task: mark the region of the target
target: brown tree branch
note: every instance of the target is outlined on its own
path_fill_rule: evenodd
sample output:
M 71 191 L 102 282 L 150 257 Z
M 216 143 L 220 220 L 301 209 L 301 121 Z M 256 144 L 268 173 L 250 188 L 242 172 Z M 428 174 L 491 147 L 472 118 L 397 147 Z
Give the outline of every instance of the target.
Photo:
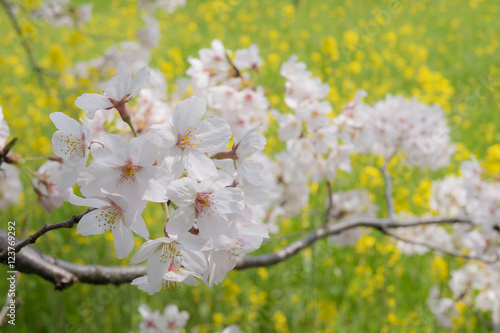
M 15 255 L 15 270 L 24 273 L 35 274 L 53 283 L 57 290 L 62 290 L 70 286 L 74 283 L 78 281 L 77 277 L 60 266 L 54 264 L 47 260 L 46 257 L 34 248 L 30 246 L 26 246 Z M 0 229 L 0 248 L 7 249 L 8 245 L 8 236 L 6 232 Z
M 146 265 L 132 266 L 117 266 L 81 265 L 68 262 L 41 253 L 31 246 L 25 246 L 16 254 L 16 268 L 19 272 L 36 274 L 55 284 L 57 289 L 61 290 L 66 288 L 77 281 L 92 284 L 114 284 L 129 283 L 135 278 L 146 274 Z M 453 218 L 437 218 L 411 219 L 404 221 L 397 221 L 389 219 L 379 219 L 351 218 L 339 223 L 320 227 L 309 234 L 278 251 L 273 253 L 255 256 L 243 256 L 238 258 L 236 269 L 243 269 L 255 267 L 269 266 L 278 263 L 287 259 L 321 239 L 357 227 L 368 227 L 382 231 L 386 228 L 396 228 L 423 225 L 452 223 L 471 223 L 468 219 L 457 217 Z M 7 234 L 0 229 L 0 248 L 7 248 Z

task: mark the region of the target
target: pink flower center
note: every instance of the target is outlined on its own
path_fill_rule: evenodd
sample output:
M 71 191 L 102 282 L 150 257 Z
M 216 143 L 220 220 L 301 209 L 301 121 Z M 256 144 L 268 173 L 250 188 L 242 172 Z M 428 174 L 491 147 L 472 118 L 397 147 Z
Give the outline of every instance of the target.
M 127 181 L 130 185 L 134 180 L 135 182 L 135 174 L 141 170 L 142 168 L 141 166 L 135 165 L 130 161 L 129 160 L 126 164 L 118 168 L 122 171 L 122 173 L 120 179 L 120 181 Z
M 204 192 L 206 193 L 200 193 L 197 195 L 196 202 L 196 216 L 198 217 L 199 214 L 206 214 L 210 215 L 214 213 L 214 201 L 212 193 L 208 193 Z

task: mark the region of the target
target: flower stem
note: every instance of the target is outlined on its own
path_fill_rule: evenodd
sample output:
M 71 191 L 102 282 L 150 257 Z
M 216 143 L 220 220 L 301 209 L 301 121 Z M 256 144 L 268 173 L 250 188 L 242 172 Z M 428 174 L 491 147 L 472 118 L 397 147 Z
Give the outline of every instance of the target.
M 134 136 L 135 137 L 137 137 L 137 134 L 133 126 L 130 121 L 130 119 L 127 123 L 131 129 Z

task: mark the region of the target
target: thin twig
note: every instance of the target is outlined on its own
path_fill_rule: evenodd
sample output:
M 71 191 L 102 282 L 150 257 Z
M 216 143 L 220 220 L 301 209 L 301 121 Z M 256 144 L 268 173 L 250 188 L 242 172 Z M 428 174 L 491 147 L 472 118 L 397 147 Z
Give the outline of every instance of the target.
M 475 256 L 471 256 L 461 253 L 457 251 L 449 250 L 442 247 L 433 245 L 428 243 L 417 241 L 410 239 L 402 237 L 390 231 L 385 227 L 379 230 L 383 233 L 396 239 L 413 245 L 425 247 L 432 250 L 439 252 L 446 255 L 457 257 L 469 260 L 477 260 L 485 263 L 492 264 L 498 262 L 499 258 L 497 255 L 495 259 L 486 259 L 481 257 Z
M 269 266 L 276 264 L 289 258 L 304 249 L 310 246 L 320 239 L 333 235 L 339 234 L 344 231 L 359 227 L 368 227 L 382 231 L 386 228 L 410 227 L 422 225 L 456 223 L 470 223 L 470 220 L 462 217 L 445 218 L 436 217 L 421 219 L 409 219 L 405 221 L 398 221 L 391 219 L 365 218 L 359 217 L 354 218 L 347 218 L 343 221 L 332 225 L 322 226 L 300 239 L 273 253 L 256 256 L 244 256 L 239 258 L 236 269 L 243 269 L 253 267 Z
M 96 208 L 89 208 L 84 212 L 80 214 L 72 216 L 67 220 L 62 222 L 51 224 L 46 224 L 41 228 L 37 231 L 22 241 L 18 243 L 14 246 L 14 251 L 18 252 L 24 247 L 29 244 L 35 243 L 37 240 L 39 238 L 49 231 L 62 228 L 72 228 L 74 224 L 78 223 L 84 215 L 95 209 Z M 0 253 L 0 261 L 4 262 L 7 254 L 7 249 L 6 249 Z

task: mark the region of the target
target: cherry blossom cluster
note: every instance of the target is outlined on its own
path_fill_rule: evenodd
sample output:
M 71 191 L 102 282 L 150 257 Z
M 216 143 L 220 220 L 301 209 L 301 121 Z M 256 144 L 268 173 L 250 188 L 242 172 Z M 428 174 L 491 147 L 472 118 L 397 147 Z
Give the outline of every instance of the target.
M 339 126 L 343 139 L 354 144 L 356 151 L 363 153 L 370 153 L 382 156 L 387 160 L 397 154 L 402 153 L 406 155 L 406 161 L 415 167 L 437 169 L 448 165 L 454 149 L 450 142 L 449 134 L 450 130 L 446 122 L 444 110 L 436 104 L 430 106 L 419 101 L 415 98 L 408 100 L 403 96 L 387 94 L 386 98 L 369 105 L 361 101 L 367 94 L 363 91 L 359 91 L 351 102 L 345 106 L 342 114 L 337 117 L 335 123 Z
M 452 319 L 458 315 L 457 307 L 456 303 L 459 301 L 472 308 L 482 311 L 491 312 L 494 326 L 497 326 L 500 314 L 500 269 L 497 265 L 490 265 L 473 263 L 469 263 L 461 269 L 451 272 L 451 279 L 449 282 L 449 287 L 451 291 L 451 297 L 443 297 L 437 287 L 431 288 L 428 304 L 438 321 L 443 327 L 452 328 Z
M 43 0 L 39 7 L 33 13 L 34 17 L 47 22 L 55 26 L 75 26 L 79 27 L 92 19 L 92 14 L 93 4 L 89 3 L 76 6 L 70 4 L 69 0 Z
M 493 320 L 498 320 L 500 313 L 500 266 L 495 262 L 500 256 L 500 235 L 499 231 L 500 217 L 500 182 L 496 180 L 485 180 L 483 176 L 485 173 L 473 155 L 471 161 L 465 161 L 460 165 L 461 176 L 450 175 L 441 180 L 433 181 L 433 189 L 430 201 L 431 208 L 437 213 L 443 216 L 461 216 L 470 220 L 473 224 L 455 224 L 450 232 L 441 226 L 435 225 L 420 226 L 408 228 L 398 228 L 395 232 L 400 238 L 413 240 L 414 244 L 399 240 L 396 245 L 404 254 L 422 254 L 427 252 L 433 247 L 456 253 L 465 253 L 479 260 L 467 264 L 464 268 L 452 272 L 449 287 L 453 295 L 452 299 L 443 297 L 437 288 L 431 290 L 428 304 L 441 326 L 452 327 L 452 318 L 458 315 L 456 303 L 460 301 L 478 310 L 491 311 Z
M 279 125 L 279 138 L 286 143 L 286 149 L 275 156 L 279 167 L 279 172 L 276 176 L 280 181 L 281 198 L 283 209 L 287 212 L 293 214 L 298 212 L 309 202 L 309 182 L 319 183 L 325 179 L 330 181 L 336 178 L 338 168 L 349 173 L 351 169 L 350 155 L 354 147 L 348 143 L 341 143 L 338 129 L 333 120 L 327 116 L 332 110 L 330 103 L 323 99 L 327 96 L 329 89 L 328 85 L 322 83 L 320 79 L 312 76 L 303 62 L 297 62 L 297 56 L 293 56 L 281 66 L 281 75 L 287 79 L 285 97 L 285 102 L 293 112 L 284 114 L 276 112 L 272 112 Z
M 23 187 L 20 178 L 19 172 L 17 168 L 11 164 L 7 163 L 0 163 L 0 210 L 6 209 L 6 208 L 19 202 L 19 195 L 23 192 Z M 4 154 L 10 133 L 10 129 L 6 121 L 5 121 L 2 107 L 0 105 L 0 152 Z
M 186 311 L 180 311 L 176 305 L 167 305 L 162 314 L 157 310 L 153 312 L 147 305 L 139 305 L 139 311 L 143 319 L 139 326 L 139 333 L 181 333 L 186 325 L 189 318 L 189 313 Z M 240 333 L 241 331 L 237 325 L 231 325 L 223 330 L 222 333 Z
M 466 225 L 456 226 L 453 231 L 453 238 L 457 240 L 459 246 L 465 247 L 473 256 L 500 256 L 500 235 L 498 231 L 500 226 L 500 182 L 483 180 L 481 176 L 485 173 L 474 156 L 471 161 L 463 162 L 461 166 L 461 177 L 453 176 L 448 176 L 442 180 L 433 183 L 433 195 L 431 199 L 431 207 L 443 215 L 460 215 L 469 217 L 475 225 Z
M 235 135 L 241 136 L 247 131 L 261 123 L 265 124 L 261 130 L 265 130 L 268 120 L 269 102 L 265 96 L 263 87 L 256 86 L 251 79 L 251 72 L 258 72 L 259 68 L 263 63 L 259 53 L 259 49 L 256 45 L 252 45 L 247 49 L 241 49 L 234 52 L 225 48 L 220 40 L 212 40 L 211 48 L 199 50 L 199 58 L 189 57 L 190 66 L 186 73 L 191 77 L 195 92 L 199 96 L 203 96 L 207 99 L 208 107 L 208 115 L 225 119 L 231 127 L 231 129 Z
M 500 234 L 499 230 L 500 222 L 500 181 L 487 181 L 483 179 L 484 171 L 472 155 L 472 160 L 461 163 L 461 177 L 449 176 L 442 180 L 434 183 L 434 192 L 431 203 L 434 209 L 445 215 L 455 213 L 469 217 L 475 224 L 455 226 L 452 237 L 459 248 L 466 249 L 471 256 L 492 260 L 500 258 Z M 430 298 L 438 299 L 442 303 L 450 303 L 449 307 L 455 309 L 455 303 L 459 300 L 476 309 L 484 311 L 491 311 L 494 326 L 498 326 L 498 319 L 500 315 L 500 266 L 496 263 L 490 264 L 471 262 L 461 269 L 453 272 L 449 285 L 454 298 L 441 298 L 437 289 Z M 449 310 L 440 312 L 431 308 L 440 322 L 445 326 L 450 326 L 451 318 L 456 315 L 456 310 Z
M 104 87 L 104 94 L 84 94 L 76 99 L 75 103 L 90 119 L 107 109 L 118 113 L 124 124 L 128 125 L 135 136 L 128 140 L 118 135 L 106 133 L 95 139 L 85 121 L 79 122 L 57 111 L 50 116 L 57 129 L 52 138 L 54 153 L 64 161 L 60 170 L 47 162 L 44 169 L 38 172 L 52 185 L 58 171 L 57 186 L 47 186 L 43 196 L 43 204 L 60 205 L 62 197 L 69 195 L 71 204 L 97 208 L 82 218 L 76 231 L 83 235 L 101 234 L 108 231 L 112 232 L 117 258 L 126 258 L 134 247 L 133 232 L 147 240 L 131 259 L 132 264 L 147 261 L 147 275 L 136 279 L 132 283 L 151 294 L 165 288 L 180 287 L 183 283 L 197 285 L 200 280 L 209 286 L 220 283 L 228 271 L 234 268 L 237 256 L 257 249 L 268 232 L 252 219 L 249 205 L 262 203 L 266 198 L 259 175 L 262 167 L 250 159 L 253 154 L 263 150 L 266 140 L 252 129 L 240 138 L 234 138 L 231 149 L 225 150 L 232 136 L 231 129 L 225 120 L 205 117 L 206 103 L 204 98 L 192 97 L 177 104 L 171 121 L 144 128 L 138 137 L 126 105 L 147 85 L 150 75 L 147 69 L 142 67 L 134 77 L 121 62 L 118 76 L 111 79 Z M 141 215 L 148 201 L 162 204 L 166 214 L 166 223 L 154 223 L 162 227 L 164 237 L 149 240 L 149 229 Z M 72 195 L 70 189 L 77 182 L 83 197 Z M 88 166 L 87 160 L 91 154 L 92 160 Z

